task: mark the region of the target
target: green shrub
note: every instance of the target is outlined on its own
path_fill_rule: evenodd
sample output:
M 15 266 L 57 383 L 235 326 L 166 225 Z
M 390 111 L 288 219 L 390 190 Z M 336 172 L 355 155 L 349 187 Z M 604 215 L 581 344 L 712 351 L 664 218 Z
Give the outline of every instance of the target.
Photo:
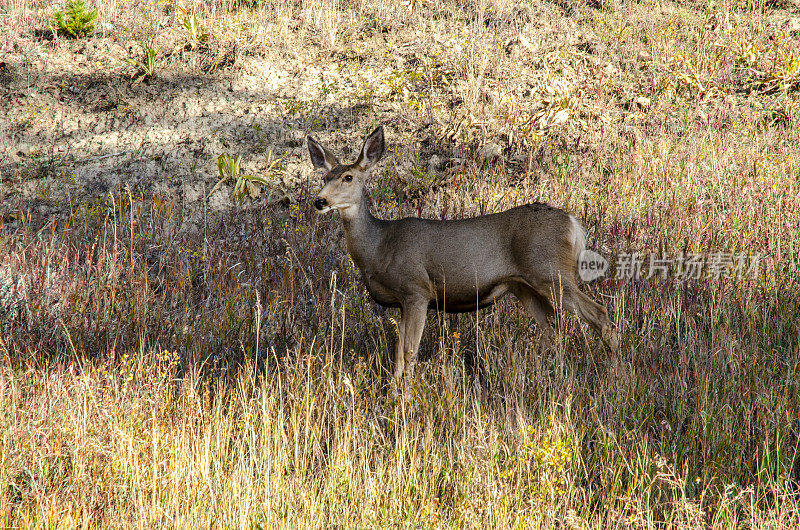
M 210 34 L 202 28 L 196 14 L 192 13 L 183 19 L 183 25 L 187 32 L 189 37 L 191 47 L 196 48 L 207 41 Z
M 145 46 L 144 52 L 145 52 L 144 58 L 140 60 L 132 58 L 124 58 L 123 60 L 137 69 L 133 76 L 135 85 L 146 79 L 153 77 L 159 62 L 157 58 L 158 50 L 150 46 Z
M 242 202 L 248 197 L 252 199 L 256 198 L 260 193 L 260 187 L 267 183 L 266 179 L 258 176 L 242 174 L 240 169 L 241 167 L 241 155 L 230 156 L 226 152 L 218 157 L 218 164 L 219 180 L 208 195 L 207 199 L 224 183 L 231 180 L 235 182 L 234 187 L 234 198 L 240 202 Z M 272 160 L 270 151 L 268 154 L 269 169 L 272 170 L 280 163 L 280 160 Z
M 87 10 L 83 0 L 72 0 L 67 4 L 66 13 L 60 11 L 55 13 L 51 27 L 60 35 L 71 38 L 78 38 L 92 34 L 95 30 L 97 15 L 97 9 Z

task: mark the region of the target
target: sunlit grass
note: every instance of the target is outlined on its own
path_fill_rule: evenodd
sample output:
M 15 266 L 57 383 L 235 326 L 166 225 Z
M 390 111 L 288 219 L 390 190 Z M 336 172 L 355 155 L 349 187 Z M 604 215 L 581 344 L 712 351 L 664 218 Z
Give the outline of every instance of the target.
M 302 65 L 335 64 L 341 75 L 318 71 L 315 95 L 276 98 L 274 108 L 293 123 L 326 136 L 338 154 L 378 121 L 386 122 L 389 155 L 370 183 L 378 216 L 462 217 L 538 200 L 571 210 L 586 222 L 591 246 L 610 259 L 629 252 L 676 257 L 684 253 L 760 256 L 755 273 L 730 277 L 606 279 L 583 288 L 607 305 L 622 334 L 622 353 L 612 357 L 592 332 L 568 315 L 559 315 L 557 348 L 542 356 L 533 322 L 508 299 L 477 315 L 430 316 L 414 383 L 406 399 L 395 399 L 389 390 L 396 315 L 372 304 L 346 251 L 338 218 L 317 216 L 309 204 L 320 183 L 282 183 L 287 202 L 220 212 L 184 204 L 175 195 L 118 189 L 86 201 L 69 202 L 65 215 L 43 220 L 23 200 L 0 235 L 0 525 L 10 527 L 354 527 L 793 528 L 800 525 L 800 269 L 800 143 L 796 126 L 795 43 L 778 37 L 764 6 L 621 5 L 564 14 L 552 4 L 505 2 L 428 4 L 390 2 L 206 3 L 195 12 L 213 48 L 237 40 L 244 56 L 274 57 L 288 39 Z M 163 5 L 114 3 L 100 7 L 99 38 L 142 37 L 151 17 L 175 28 L 153 37 L 165 51 L 187 37 L 178 16 Z M 10 5 L 17 22 L 34 25 L 56 7 Z M 369 110 L 339 122 L 325 114 L 340 100 L 363 102 Z M 280 152 L 286 176 L 308 163 L 302 150 Z M 499 160 L 480 160 L 480 147 L 490 140 L 501 145 Z M 201 68 L 176 52 L 162 70 Z M 38 158 L 15 175 L 34 181 Z M 373 45 L 386 34 L 409 46 Z M 46 137 L 48 113 L 30 125 Z M 451 166 L 426 170 L 434 153 Z M 130 22 L 118 37 L 108 20 Z M 246 161 L 259 155 L 231 146 Z M 244 63 L 249 76 L 259 65 Z

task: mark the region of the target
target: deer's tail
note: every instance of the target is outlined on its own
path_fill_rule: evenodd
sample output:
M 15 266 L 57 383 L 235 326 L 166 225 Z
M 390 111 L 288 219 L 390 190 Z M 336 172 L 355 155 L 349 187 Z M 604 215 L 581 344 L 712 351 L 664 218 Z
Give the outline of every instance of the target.
M 573 247 L 574 258 L 576 263 L 579 261 L 581 254 L 585 249 L 586 245 L 586 232 L 583 226 L 573 215 L 570 215 L 571 227 L 571 239 Z

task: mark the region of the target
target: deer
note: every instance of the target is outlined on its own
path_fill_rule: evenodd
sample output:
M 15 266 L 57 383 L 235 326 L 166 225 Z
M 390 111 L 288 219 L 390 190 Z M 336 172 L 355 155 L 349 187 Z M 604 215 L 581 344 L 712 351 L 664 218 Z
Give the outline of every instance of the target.
M 400 309 L 392 381 L 394 389 L 411 380 L 428 312 L 434 310 L 450 313 L 473 312 L 491 305 L 503 296 L 510 294 L 516 297 L 541 330 L 539 348 L 549 350 L 554 343 L 555 334 L 550 323 L 557 307 L 564 307 L 589 324 L 612 352 L 618 353 L 620 341 L 605 307 L 584 294 L 577 285 L 578 261 L 586 246 L 586 231 L 574 216 L 558 208 L 536 202 L 495 213 L 457 220 L 435 220 L 413 217 L 391 220 L 376 218 L 371 214 L 365 187 L 370 171 L 385 153 L 384 131 L 381 124 L 366 138 L 355 162 L 346 165 L 310 135 L 306 139 L 314 169 L 324 169 L 323 186 L 313 204 L 320 215 L 336 209 L 342 220 L 347 249 L 372 299 L 381 306 Z

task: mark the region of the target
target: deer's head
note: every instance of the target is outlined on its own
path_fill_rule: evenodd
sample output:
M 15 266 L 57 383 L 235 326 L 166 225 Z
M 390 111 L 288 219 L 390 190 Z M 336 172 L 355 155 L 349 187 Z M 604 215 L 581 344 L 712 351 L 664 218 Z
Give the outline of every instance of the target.
M 314 168 L 327 170 L 324 179 L 325 184 L 314 204 L 319 213 L 324 213 L 332 209 L 343 211 L 360 205 L 364 185 L 370 169 L 380 160 L 385 151 L 383 127 L 379 125 L 366 139 L 357 160 L 351 164 L 341 164 L 335 156 L 311 136 L 307 137 L 309 152 Z

